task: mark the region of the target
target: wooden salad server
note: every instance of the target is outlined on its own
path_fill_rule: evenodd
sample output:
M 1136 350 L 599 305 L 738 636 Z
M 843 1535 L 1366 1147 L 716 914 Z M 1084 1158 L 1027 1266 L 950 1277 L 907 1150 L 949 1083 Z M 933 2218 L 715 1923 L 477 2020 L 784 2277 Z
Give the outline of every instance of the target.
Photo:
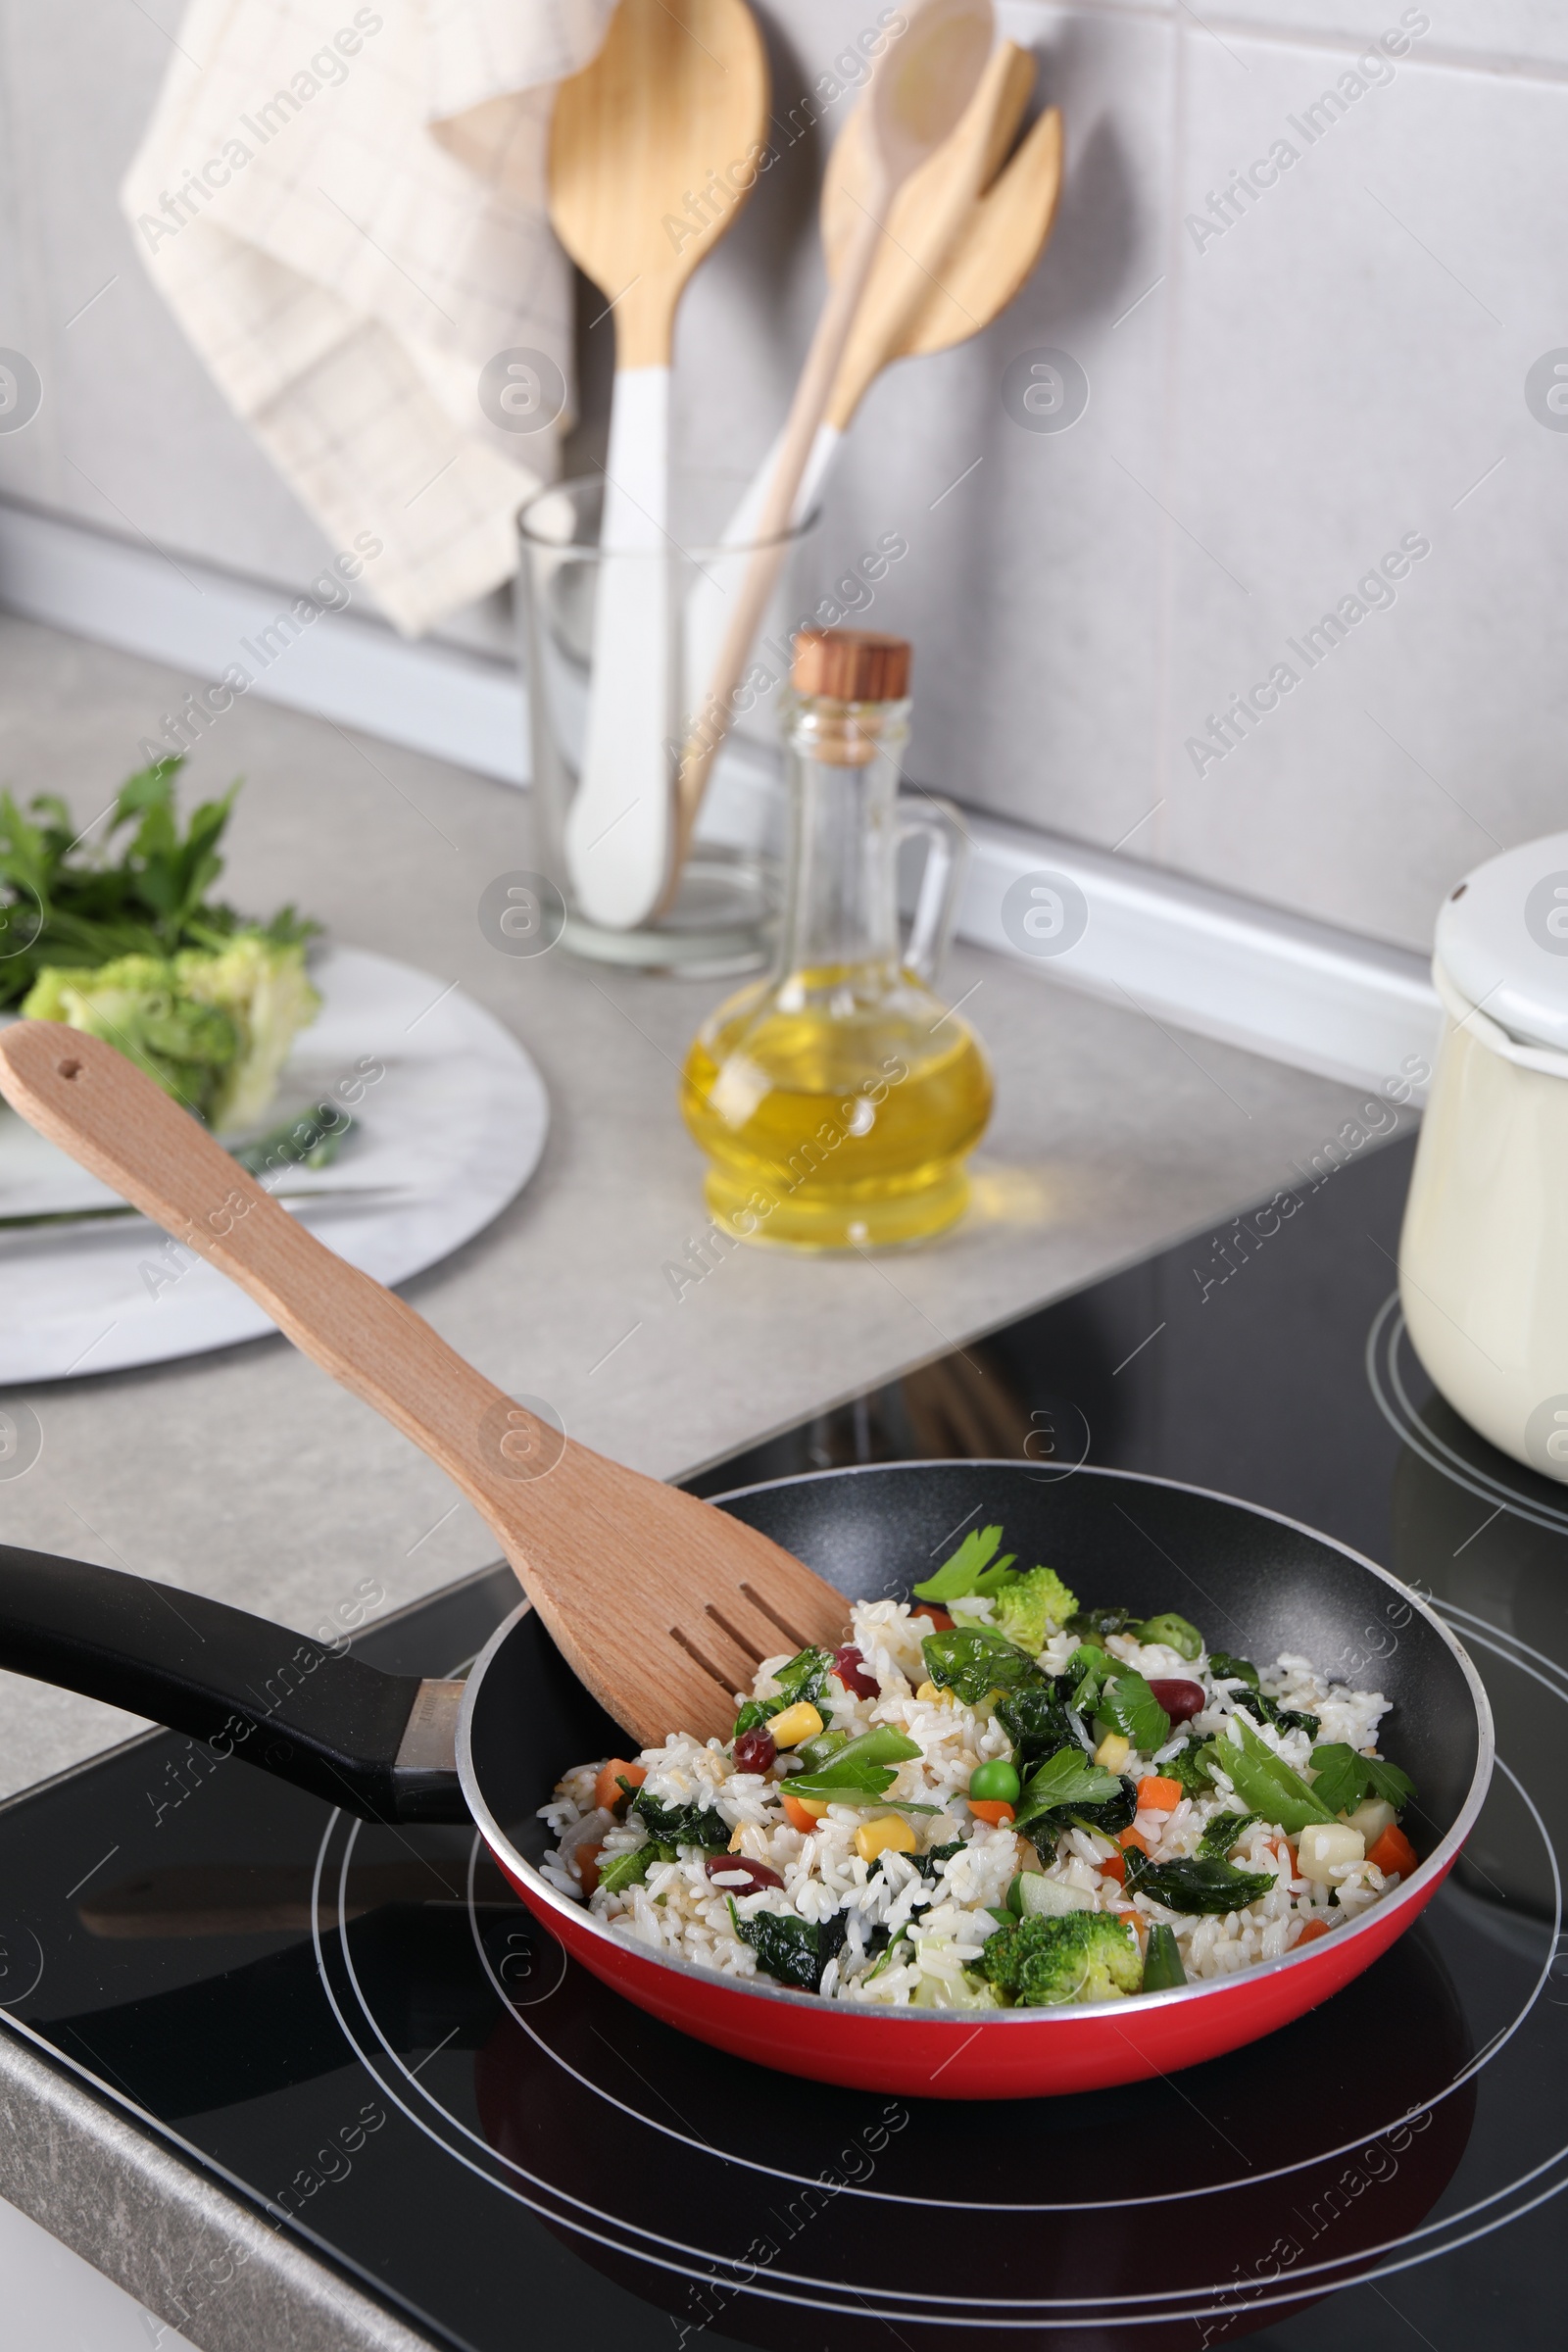
M 1054 107 L 1040 115 L 1009 159 L 1008 150 L 1036 80 L 1035 61 L 1028 51 L 1004 41 L 994 55 L 961 122 L 944 147 L 913 174 L 894 205 L 860 320 L 850 340 L 798 489 L 793 521 L 799 526 L 814 506 L 860 402 L 882 369 L 902 359 L 928 356 L 956 346 L 989 326 L 1021 289 L 1049 241 L 1060 196 L 1063 155 L 1060 112 Z M 829 277 L 835 275 L 863 204 L 868 172 L 860 107 L 856 108 L 831 154 L 821 194 L 821 232 Z M 736 580 L 738 559 L 709 560 L 688 593 L 686 611 L 687 705 L 695 710 L 715 663 Z M 929 250 L 929 226 L 936 213 L 925 192 L 957 174 L 970 175 L 976 150 L 984 153 L 979 187 L 944 256 Z M 721 548 L 740 548 L 753 543 L 783 440 L 780 432 L 722 533 Z
M 567 817 L 564 846 L 573 888 L 585 915 L 609 928 L 629 929 L 648 917 L 666 886 L 673 835 L 673 786 L 667 743 L 680 721 L 670 705 L 671 577 L 667 529 L 668 409 L 673 319 L 685 283 L 736 217 L 755 180 L 766 129 L 769 78 L 761 40 L 745 0 L 619 0 L 600 53 L 556 92 L 548 168 L 550 220 L 562 243 L 612 308 L 616 354 L 600 544 L 590 700 L 581 777 Z
M 874 268 L 895 202 L 919 168 L 937 155 L 962 120 L 985 72 L 994 30 L 992 0 L 908 0 L 903 26 L 876 60 L 860 108 L 868 168 L 863 202 L 808 351 L 753 538 L 757 541 L 733 599 L 711 675 L 692 715 L 678 782 L 677 839 L 670 895 L 690 841 L 714 759 L 727 728 L 732 700 L 783 564 L 802 478 L 831 399 L 838 373 L 871 293 Z M 932 195 L 931 244 L 939 253 L 949 245 L 978 182 L 988 145 L 983 139 L 970 156 L 974 187 L 960 175 Z
M 411 1306 L 319 1243 L 244 1171 L 200 1124 L 112 1046 L 59 1023 L 27 1019 L 0 1030 L 0 1095 L 49 1140 L 247 1292 L 302 1351 L 383 1416 L 441 1467 L 491 1527 L 557 1645 L 589 1690 L 642 1746 L 680 1731 L 727 1738 L 737 1692 L 748 1690 L 760 1658 L 842 1642 L 849 1612 L 844 1596 L 770 1540 L 710 1505 L 590 1451 L 514 1401 L 454 1351 Z

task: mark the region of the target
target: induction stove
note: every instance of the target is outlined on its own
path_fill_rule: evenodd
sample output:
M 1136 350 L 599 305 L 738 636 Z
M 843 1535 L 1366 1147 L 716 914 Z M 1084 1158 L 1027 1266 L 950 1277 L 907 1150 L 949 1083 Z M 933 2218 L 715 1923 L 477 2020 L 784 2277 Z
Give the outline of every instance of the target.
M 1283 2351 L 1560 2341 L 1555 2195 L 1568 2181 L 1568 1964 L 1559 1931 L 1568 1695 L 1568 1493 L 1492 1450 L 1433 1393 L 1402 1332 L 1394 1266 L 1411 1147 L 1398 1141 L 832 1409 L 690 1482 L 705 1495 L 836 1464 L 941 1455 L 1025 1459 L 1045 1481 L 1106 1464 L 1227 1492 L 1314 1525 L 1385 1564 L 1430 1597 L 1477 1661 L 1496 1715 L 1499 1769 L 1466 1854 L 1413 1931 L 1346 1991 L 1268 2039 L 1204 2067 L 1096 2095 L 977 2105 L 901 2099 L 793 2081 L 691 2043 L 583 1974 L 515 1900 L 469 1831 L 376 1828 L 164 1733 L 145 1738 L 0 1810 L 0 2010 L 12 2029 L 437 2345 L 480 2352 L 571 2341 L 587 2352 L 758 2346 L 810 2352 L 1005 2346 L 1194 2348 L 1244 2336 Z M 512 1571 L 497 1567 L 364 1633 L 355 1646 L 375 1664 L 435 1676 L 462 1670 L 516 1600 Z M 1391 1630 L 1369 1626 L 1349 1679 L 1371 1683 Z M 184 2327 L 199 2344 L 211 2283 L 190 2283 Z

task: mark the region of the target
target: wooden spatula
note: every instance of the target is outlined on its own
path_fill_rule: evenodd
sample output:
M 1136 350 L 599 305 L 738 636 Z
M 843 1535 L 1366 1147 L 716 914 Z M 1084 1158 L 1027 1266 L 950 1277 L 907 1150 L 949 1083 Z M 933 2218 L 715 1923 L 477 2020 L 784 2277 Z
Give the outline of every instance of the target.
M 303 1351 L 398 1428 L 446 1472 L 493 1530 L 556 1642 L 594 1696 L 643 1745 L 678 1731 L 727 1737 L 735 1692 L 748 1689 L 761 1657 L 841 1641 L 849 1610 L 841 1594 L 769 1540 L 708 1504 L 591 1452 L 516 1404 L 451 1349 L 413 1308 L 305 1232 L 191 1117 L 111 1046 L 57 1023 L 26 1020 L 0 1031 L 0 1095 L 37 1130 L 246 1291 Z
M 881 369 L 899 360 L 943 351 L 987 327 L 1020 289 L 1049 239 L 1060 192 L 1062 146 L 1060 111 L 1053 108 L 1039 118 L 1008 161 L 1008 150 L 1037 76 L 1033 56 L 1009 41 L 996 50 L 963 118 L 950 139 L 911 177 L 894 203 L 860 312 L 848 343 L 797 492 L 793 520 L 799 524 L 814 506 L 859 403 Z M 696 711 L 717 662 L 731 604 L 742 582 L 745 559 L 738 556 L 709 559 L 688 592 L 685 616 L 686 709 Z M 863 100 L 852 115 L 830 156 L 821 198 L 821 230 L 829 276 L 835 276 L 870 195 Z M 720 546 L 744 550 L 755 541 L 783 444 L 782 429 L 728 521 Z M 953 220 L 939 193 L 956 183 L 971 193 L 945 252 L 933 240 Z
M 744 0 L 619 0 L 604 45 L 587 67 L 560 86 L 553 111 L 549 158 L 549 210 L 557 235 L 613 312 L 616 358 L 600 544 L 606 550 L 597 584 L 591 691 L 581 777 L 566 820 L 565 849 L 573 887 L 584 913 L 606 927 L 627 929 L 644 920 L 665 888 L 672 839 L 673 780 L 666 743 L 679 721 L 670 707 L 670 578 L 666 528 L 669 366 L 675 310 L 688 277 L 735 219 L 755 178 L 766 127 L 768 74 L 760 37 Z

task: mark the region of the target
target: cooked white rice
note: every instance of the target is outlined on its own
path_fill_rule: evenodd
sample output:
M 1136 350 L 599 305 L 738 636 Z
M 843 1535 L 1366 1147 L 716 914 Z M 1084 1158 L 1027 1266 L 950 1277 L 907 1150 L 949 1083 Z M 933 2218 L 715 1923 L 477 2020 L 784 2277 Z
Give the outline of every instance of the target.
M 625 1939 L 737 1979 L 758 1975 L 757 1955 L 731 1925 L 768 1909 L 817 1923 L 842 1910 L 848 1937 L 822 1977 L 821 1994 L 873 2006 L 991 2007 L 998 1995 L 971 1972 L 1017 1872 L 1042 1867 L 1028 1839 L 973 1816 L 964 1800 L 971 1774 L 984 1760 L 1010 1756 L 1010 1741 L 989 1707 L 915 1695 L 926 1677 L 920 1639 L 931 1627 L 902 1602 L 880 1600 L 856 1604 L 849 1637 L 881 1689 L 874 1698 L 857 1698 L 831 1676 L 817 1705 L 826 1726 L 855 1736 L 887 1725 L 919 1743 L 920 1756 L 903 1764 L 882 1807 L 832 1803 L 808 1835 L 787 1823 L 776 1777 L 735 1772 L 725 1745 L 678 1735 L 641 1752 L 648 1793 L 666 1804 L 715 1807 L 732 1852 L 777 1871 L 784 1886 L 748 1892 L 715 1882 L 697 1849 L 652 1865 L 644 1883 L 586 1898 L 593 1916 Z M 1273 1875 L 1273 1888 L 1245 1908 L 1220 1916 L 1174 1913 L 1103 1873 L 1119 1847 L 1108 1836 L 1069 1827 L 1044 1875 L 1077 1891 L 1080 1907 L 1128 1917 L 1142 1942 L 1155 1920 L 1173 1929 L 1189 1980 L 1211 1980 L 1289 1953 L 1311 1921 L 1337 1933 L 1400 1882 L 1366 1860 L 1348 1865 L 1333 1888 L 1292 1873 L 1293 1846 L 1280 1828 L 1256 1821 L 1231 1855 L 1240 1868 Z M 647 1840 L 642 1824 L 594 1807 L 595 1763 L 569 1770 L 542 1814 L 559 1839 L 541 1870 L 562 1893 L 583 1901 L 582 1859 L 597 1850 L 597 1869 Z M 1320 1742 L 1342 1742 L 1372 1756 L 1387 1698 L 1329 1681 L 1301 1656 L 1283 1654 L 1259 1674 L 1262 1691 L 1288 1708 L 1317 1715 Z M 1108 1651 L 1146 1676 L 1201 1683 L 1209 1703 L 1152 1756 L 1131 1752 L 1117 1770 L 1135 1780 L 1157 1771 L 1190 1738 L 1216 1738 L 1250 1694 L 1245 1682 L 1216 1680 L 1207 1662 L 1123 1635 L 1108 1638 Z M 1135 1826 L 1155 1864 L 1194 1854 L 1208 1821 L 1243 1804 L 1221 1772 L 1211 1792 L 1186 1797 L 1171 1810 L 1140 1810 Z M 857 1829 L 900 1798 L 939 1808 L 914 1822 L 920 1852 L 963 1838 L 929 1886 L 906 1855 L 886 1851 L 875 1871 L 856 1849 Z M 1286 1762 L 1310 1777 L 1308 1735 L 1257 1722 L 1253 1729 Z M 1037 1661 L 1048 1674 L 1061 1673 L 1078 1641 L 1066 1633 L 1053 1637 Z M 752 1696 L 773 1696 L 783 1654 L 760 1668 Z M 987 1621 L 989 1602 L 950 1603 L 955 1620 Z

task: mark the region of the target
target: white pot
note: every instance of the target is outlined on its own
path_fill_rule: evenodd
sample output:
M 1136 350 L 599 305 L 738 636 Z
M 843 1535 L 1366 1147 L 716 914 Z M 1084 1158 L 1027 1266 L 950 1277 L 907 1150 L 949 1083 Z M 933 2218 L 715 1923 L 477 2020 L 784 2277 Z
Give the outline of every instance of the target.
M 1400 1298 L 1406 1325 L 1420 1360 L 1443 1395 L 1492 1444 L 1547 1477 L 1568 1481 L 1568 832 L 1511 850 L 1475 870 L 1450 896 L 1437 921 L 1433 973 L 1446 1019 L 1420 1138 L 1399 1246 Z

